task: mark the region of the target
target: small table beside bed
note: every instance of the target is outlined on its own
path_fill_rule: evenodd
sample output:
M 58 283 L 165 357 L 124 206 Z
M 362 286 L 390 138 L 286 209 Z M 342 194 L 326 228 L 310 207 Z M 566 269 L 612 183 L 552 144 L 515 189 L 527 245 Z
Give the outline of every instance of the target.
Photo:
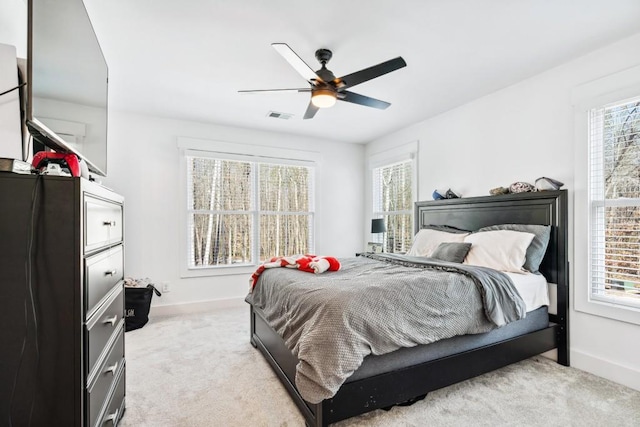
M 323 426 L 380 408 L 409 404 L 424 397 L 429 392 L 480 375 L 556 348 L 558 363 L 569 366 L 568 313 L 567 190 L 503 195 L 419 202 L 415 204 L 415 240 L 407 255 L 383 254 L 361 254 L 357 257 L 341 259 L 342 267 L 339 271 L 311 274 L 293 269 L 279 268 L 264 270 L 246 300 L 250 305 L 251 343 L 261 352 L 291 396 L 309 426 Z M 454 252 L 465 249 L 461 257 Z

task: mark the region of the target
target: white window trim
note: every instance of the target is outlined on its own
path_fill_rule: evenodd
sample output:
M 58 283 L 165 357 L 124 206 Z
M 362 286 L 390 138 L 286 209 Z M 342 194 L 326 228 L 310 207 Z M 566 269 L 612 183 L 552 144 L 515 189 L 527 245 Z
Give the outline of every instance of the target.
M 371 219 L 378 218 L 380 213 L 373 211 L 373 200 L 371 199 L 373 192 L 373 169 L 391 165 L 409 160 L 412 160 L 412 201 L 414 205 L 417 200 L 418 194 L 418 187 L 419 169 L 418 158 L 419 140 L 408 143 L 379 152 L 370 155 L 368 161 L 369 198 L 369 208 L 367 211 L 369 216 L 366 222 L 366 237 L 365 241 L 369 241 L 371 236 L 370 229 Z M 414 209 L 411 209 L 411 215 L 415 226 Z M 402 213 L 405 211 L 395 211 L 389 213 Z
M 187 163 L 186 158 L 189 156 L 218 158 L 230 160 L 294 165 L 312 167 L 315 172 L 312 178 L 315 183 L 318 164 L 321 160 L 321 153 L 315 152 L 289 149 L 271 146 L 255 145 L 185 137 L 177 137 L 177 147 L 179 151 L 180 195 L 179 215 L 180 221 L 180 253 L 179 272 L 181 278 L 235 275 L 249 275 L 254 272 L 258 264 L 227 265 L 221 266 L 189 267 L 188 256 L 188 245 L 189 239 L 187 207 Z M 312 223 L 313 230 L 316 231 L 315 196 L 317 189 L 317 184 L 314 184 L 315 191 L 309 203 L 314 213 Z M 257 252 L 257 248 L 253 248 L 253 252 Z M 310 248 L 310 252 L 313 253 L 314 248 Z M 315 238 L 311 240 L 315 244 Z
M 379 152 L 370 155 L 368 162 L 368 166 L 369 172 L 376 168 L 388 165 L 405 161 L 410 159 L 413 160 L 415 165 L 414 172 L 417 172 L 418 149 L 419 143 L 418 140 L 408 143 Z
M 592 299 L 590 289 L 591 266 L 590 261 L 591 239 L 591 225 L 589 221 L 590 203 L 589 180 L 590 173 L 589 166 L 590 148 L 588 142 L 588 113 L 590 109 L 640 95 L 640 65 L 622 71 L 585 84 L 575 88 L 572 92 L 572 102 L 574 109 L 574 189 L 574 278 L 572 282 L 574 291 L 574 306 L 577 311 L 630 323 L 640 325 L 640 309 Z

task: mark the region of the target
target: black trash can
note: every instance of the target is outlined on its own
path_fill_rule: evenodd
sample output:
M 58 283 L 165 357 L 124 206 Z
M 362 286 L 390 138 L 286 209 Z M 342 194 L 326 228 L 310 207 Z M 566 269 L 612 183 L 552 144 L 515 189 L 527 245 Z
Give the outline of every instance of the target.
M 129 331 L 141 328 L 148 322 L 151 302 L 154 292 L 158 297 L 162 296 L 160 292 L 153 284 L 149 283 L 145 286 L 136 286 L 126 285 L 129 283 L 139 284 L 143 281 L 125 281 L 125 331 Z

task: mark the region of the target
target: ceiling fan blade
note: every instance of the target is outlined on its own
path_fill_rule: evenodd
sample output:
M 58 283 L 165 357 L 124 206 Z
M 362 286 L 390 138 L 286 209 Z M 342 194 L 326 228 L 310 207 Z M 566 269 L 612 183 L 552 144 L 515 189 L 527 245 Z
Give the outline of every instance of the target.
M 290 89 L 270 89 L 248 90 L 240 90 L 237 92 L 242 93 L 261 93 L 268 92 L 266 93 L 273 92 L 311 92 L 311 88 L 294 88 Z
M 323 82 L 321 78 L 315 73 L 316 72 L 302 60 L 286 43 L 272 43 L 272 47 L 305 79 L 310 82 L 317 81 Z
M 338 93 L 337 99 L 343 101 L 375 108 L 380 109 L 385 109 L 391 105 L 390 103 L 348 91 L 345 91 Z
M 335 80 L 337 88 L 341 91 L 372 79 L 394 71 L 407 65 L 402 57 L 398 57 L 393 59 L 353 73 L 340 77 Z
M 303 119 L 312 119 L 320 108 L 317 107 L 310 101 L 307 109 L 304 115 Z

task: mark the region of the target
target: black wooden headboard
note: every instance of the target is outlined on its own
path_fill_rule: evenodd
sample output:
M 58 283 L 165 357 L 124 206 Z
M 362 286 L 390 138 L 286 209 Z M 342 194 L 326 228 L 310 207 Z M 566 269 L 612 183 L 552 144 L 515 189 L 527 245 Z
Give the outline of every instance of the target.
M 473 231 L 486 226 L 501 224 L 532 224 L 552 226 L 550 239 L 546 254 L 540 267 L 540 271 L 549 282 L 557 284 L 557 315 L 551 318 L 560 325 L 568 343 L 568 310 L 569 292 L 567 190 L 553 191 L 532 192 L 493 196 L 489 196 L 417 202 L 415 206 L 415 232 L 429 225 L 447 225 L 466 230 Z
M 446 225 L 467 230 L 474 231 L 482 227 L 499 224 L 523 224 L 552 225 L 552 231 L 548 248 L 540 268 L 541 273 L 552 283 L 568 282 L 562 279 L 567 275 L 567 195 L 566 190 L 527 193 L 441 200 L 435 201 L 417 202 L 415 206 L 415 232 L 429 225 Z

